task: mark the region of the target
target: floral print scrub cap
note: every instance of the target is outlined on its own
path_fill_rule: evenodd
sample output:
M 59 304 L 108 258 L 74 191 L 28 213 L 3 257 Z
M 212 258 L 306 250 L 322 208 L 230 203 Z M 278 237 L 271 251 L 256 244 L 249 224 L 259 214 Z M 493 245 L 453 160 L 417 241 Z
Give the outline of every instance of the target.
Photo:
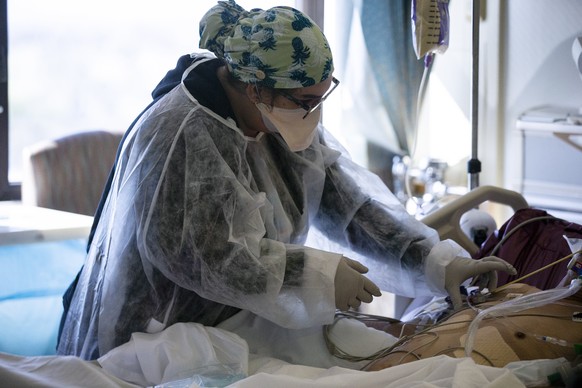
M 330 77 L 333 71 L 333 61 L 329 45 L 322 31 L 307 15 L 291 7 L 279 6 L 266 10 L 258 9 L 246 10 L 231 1 L 221 1 L 207 12 L 200 22 L 200 48 L 207 49 L 226 61 L 229 70 L 234 77 L 246 83 L 259 83 L 267 87 L 283 89 L 306 87 L 319 83 Z

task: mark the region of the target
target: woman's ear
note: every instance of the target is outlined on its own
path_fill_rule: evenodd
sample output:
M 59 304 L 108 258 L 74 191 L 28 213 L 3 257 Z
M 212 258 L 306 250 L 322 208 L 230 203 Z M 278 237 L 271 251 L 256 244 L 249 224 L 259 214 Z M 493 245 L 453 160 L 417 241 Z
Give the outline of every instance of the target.
M 245 89 L 248 98 L 249 98 L 251 102 L 255 103 L 259 103 L 261 99 L 260 96 L 258 86 L 254 84 L 250 83 L 248 83 Z

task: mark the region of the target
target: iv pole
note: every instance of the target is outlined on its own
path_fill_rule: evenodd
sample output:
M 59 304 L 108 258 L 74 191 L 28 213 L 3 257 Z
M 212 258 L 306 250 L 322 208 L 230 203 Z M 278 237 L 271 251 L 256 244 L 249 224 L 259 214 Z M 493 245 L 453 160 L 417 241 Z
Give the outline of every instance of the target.
M 472 143 L 471 152 L 471 158 L 468 162 L 468 178 L 470 191 L 479 186 L 479 174 L 481 171 L 481 163 L 478 158 L 478 118 L 479 92 L 478 88 L 479 84 L 479 33 L 480 11 L 480 0 L 472 0 L 472 45 L 471 96 L 470 117 L 471 121 L 472 135 L 471 139 Z

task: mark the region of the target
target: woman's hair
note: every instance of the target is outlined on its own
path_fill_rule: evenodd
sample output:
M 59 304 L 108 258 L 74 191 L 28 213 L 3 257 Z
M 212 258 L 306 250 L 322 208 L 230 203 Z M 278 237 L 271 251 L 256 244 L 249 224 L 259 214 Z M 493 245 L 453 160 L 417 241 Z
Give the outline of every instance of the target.
M 260 82 L 257 82 L 253 84 L 256 88 L 257 92 L 261 97 L 265 97 L 265 93 L 261 93 L 266 90 L 270 98 L 269 105 L 274 105 L 274 101 L 275 97 L 279 95 L 279 92 L 275 89 L 271 87 L 265 85 Z M 242 81 L 237 78 L 230 72 L 228 72 L 227 79 L 228 84 L 235 90 L 240 94 L 245 95 L 248 84 Z
M 329 45 L 322 31 L 308 16 L 293 8 L 280 6 L 266 10 L 254 9 L 247 11 L 232 1 L 221 1 L 207 12 L 200 22 L 200 47 L 211 51 L 219 58 L 224 59 L 232 76 L 245 83 L 253 83 L 275 89 L 286 89 L 310 86 L 323 81 L 332 75 L 333 69 L 333 60 Z

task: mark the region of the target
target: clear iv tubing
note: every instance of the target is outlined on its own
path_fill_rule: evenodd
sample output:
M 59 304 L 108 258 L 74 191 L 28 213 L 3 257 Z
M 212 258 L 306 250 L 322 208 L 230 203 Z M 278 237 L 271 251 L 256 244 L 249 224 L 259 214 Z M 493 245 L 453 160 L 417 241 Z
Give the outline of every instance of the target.
M 473 320 L 469 326 L 467 338 L 465 345 L 465 355 L 471 358 L 475 337 L 481 321 L 488 316 L 494 317 L 497 316 L 502 316 L 510 313 L 514 313 L 528 309 L 545 305 L 568 297 L 577 293 L 582 287 L 582 278 L 573 279 L 569 287 L 558 288 L 540 291 L 535 293 L 525 295 L 496 305 L 481 311 Z

